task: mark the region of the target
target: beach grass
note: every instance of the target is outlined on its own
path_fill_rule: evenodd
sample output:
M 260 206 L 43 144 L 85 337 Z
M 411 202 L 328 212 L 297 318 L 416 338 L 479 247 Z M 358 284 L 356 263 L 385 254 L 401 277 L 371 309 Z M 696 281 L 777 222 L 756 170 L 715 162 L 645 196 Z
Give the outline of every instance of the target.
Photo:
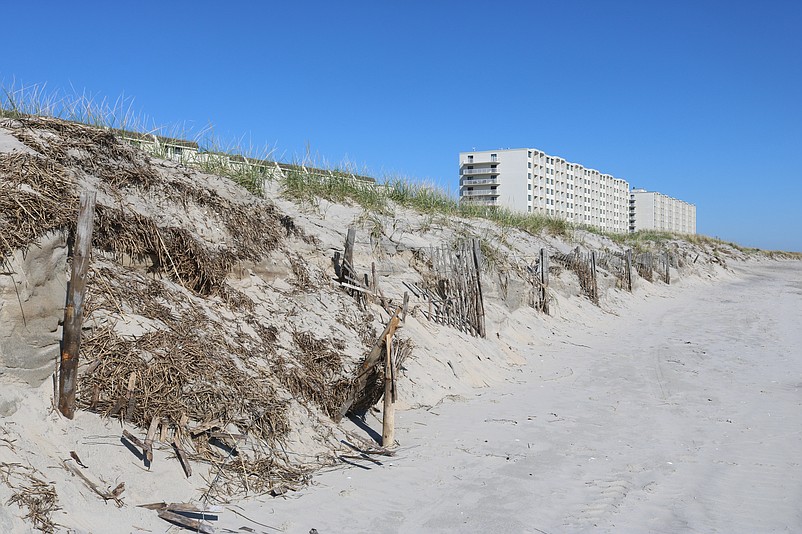
M 264 196 L 266 183 L 277 180 L 282 196 L 295 201 L 311 203 L 320 198 L 335 202 L 349 202 L 358 205 L 368 212 L 383 215 L 393 215 L 393 206 L 400 206 L 432 217 L 482 219 L 497 223 L 503 230 L 516 229 L 531 235 L 545 234 L 570 237 L 575 230 L 580 229 L 605 237 L 620 245 L 637 249 L 660 247 L 672 241 L 681 240 L 698 245 L 717 247 L 727 246 L 744 253 L 764 253 L 771 257 L 802 259 L 802 253 L 760 250 L 702 235 L 649 230 L 622 234 L 607 232 L 594 227 L 574 224 L 566 220 L 537 213 L 519 213 L 503 207 L 461 203 L 455 195 L 436 185 L 398 177 L 390 177 L 381 182 L 367 180 L 351 171 L 349 164 L 343 168 L 307 165 L 308 153 L 304 163 L 288 164 L 281 171 L 273 160 L 275 149 L 268 147 L 255 150 L 252 145 L 244 147 L 243 138 L 226 142 L 214 135 L 213 128 L 208 125 L 198 131 L 186 125 L 158 126 L 144 114 L 135 110 L 132 99 L 122 96 L 113 100 L 86 92 L 64 92 L 49 90 L 45 84 L 26 85 L 13 82 L 9 85 L 0 82 L 0 117 L 14 118 L 29 115 L 53 117 L 99 127 L 197 142 L 200 157 L 181 159 L 181 162 L 205 172 L 227 177 L 255 195 Z M 169 157 L 165 147 L 156 147 L 152 152 L 156 157 Z

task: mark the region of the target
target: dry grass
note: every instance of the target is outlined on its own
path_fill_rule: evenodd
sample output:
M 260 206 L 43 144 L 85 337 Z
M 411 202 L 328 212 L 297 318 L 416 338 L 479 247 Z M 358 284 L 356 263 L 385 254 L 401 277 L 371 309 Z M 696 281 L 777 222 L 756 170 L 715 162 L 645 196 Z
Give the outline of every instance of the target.
M 23 519 L 30 522 L 35 530 L 47 533 L 55 532 L 56 527 L 51 518 L 51 513 L 59 509 L 57 504 L 58 498 L 55 487 L 41 478 L 41 473 L 31 467 L 16 463 L 6 463 L 0 462 L 0 481 L 12 490 L 12 495 L 6 504 L 10 506 L 14 504 L 27 512 Z
M 221 475 L 209 491 L 216 494 L 269 491 L 273 486 L 301 484 L 322 459 L 305 465 L 278 452 L 291 427 L 287 409 L 294 401 L 333 414 L 350 386 L 341 343 L 305 332 L 295 332 L 287 346 L 280 346 L 278 330 L 250 298 L 225 282 L 237 264 L 263 261 L 269 253 L 282 253 L 290 257 L 297 289 L 310 291 L 319 285 L 320 273 L 311 273 L 302 258 L 281 248 L 286 238 L 315 242 L 269 202 L 242 194 L 237 201 L 226 198 L 184 170 L 157 171 L 146 155 L 120 142 L 108 132 L 55 119 L 22 117 L 3 124 L 19 140 L 37 153 L 0 154 L 0 227 L 2 259 L 16 250 L 24 250 L 50 231 L 74 232 L 79 184 L 99 190 L 93 238 L 93 266 L 86 286 L 85 325 L 95 325 L 83 338 L 78 394 L 79 407 L 122 418 L 146 429 L 155 416 L 182 442 L 193 458 L 219 466 Z M 214 451 L 209 432 L 191 433 L 193 427 L 205 423 L 246 436 L 249 449 L 231 465 Z M 164 217 L 169 211 L 203 213 L 204 221 L 224 237 L 221 243 L 206 241 L 182 217 Z M 148 325 L 130 336 L 115 323 L 141 317 Z M 163 207 L 162 211 L 140 206 L 143 199 L 155 199 Z M 132 375 L 134 388 L 127 391 Z

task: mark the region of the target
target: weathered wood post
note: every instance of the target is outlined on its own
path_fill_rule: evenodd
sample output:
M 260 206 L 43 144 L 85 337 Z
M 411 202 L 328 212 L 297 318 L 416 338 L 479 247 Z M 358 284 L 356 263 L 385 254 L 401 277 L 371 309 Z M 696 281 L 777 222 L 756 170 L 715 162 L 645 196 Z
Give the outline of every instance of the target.
M 386 351 L 384 370 L 384 394 L 382 432 L 382 447 L 387 448 L 394 446 L 394 404 L 395 400 L 394 373 L 392 357 L 392 331 L 387 334 L 385 341 L 385 353 Z
M 96 196 L 95 191 L 81 192 L 77 227 L 73 247 L 72 268 L 64 314 L 59 375 L 59 388 L 58 407 L 60 412 L 69 419 L 74 418 L 77 374 L 86 279 L 90 258 Z
M 632 293 L 632 250 L 628 249 L 626 252 L 626 280 L 627 290 Z
M 350 283 L 356 282 L 355 272 L 353 266 L 353 249 L 354 247 L 356 230 L 353 228 L 348 228 L 346 237 L 343 264 L 341 271 L 341 281 L 346 281 Z
M 670 254 L 666 252 L 665 257 L 665 280 L 666 284 L 670 284 Z
M 592 299 L 594 303 L 598 304 L 599 300 L 597 280 L 596 255 L 596 251 L 591 251 L 591 258 L 590 256 L 591 264 L 591 285 Z
M 485 322 L 485 316 L 483 304 L 483 298 L 481 282 L 481 277 L 482 257 L 480 245 L 480 242 L 477 238 L 472 239 L 473 249 L 473 259 L 476 276 L 477 294 L 476 299 L 477 329 L 480 337 L 486 337 Z
M 549 256 L 545 248 L 540 248 L 540 289 L 539 293 L 540 307 L 543 312 L 547 314 L 549 313 L 548 298 L 549 272 Z
M 400 307 L 395 310 L 385 329 L 374 345 L 370 353 L 360 366 L 354 383 L 346 399 L 341 406 L 338 414 L 335 415 L 335 421 L 339 422 L 346 414 L 357 399 L 358 395 L 363 394 L 368 381 L 368 376 L 369 372 L 374 366 L 380 362 L 382 351 L 382 347 L 385 346 L 387 335 L 392 336 L 399 324 L 400 320 L 399 315 L 402 311 Z

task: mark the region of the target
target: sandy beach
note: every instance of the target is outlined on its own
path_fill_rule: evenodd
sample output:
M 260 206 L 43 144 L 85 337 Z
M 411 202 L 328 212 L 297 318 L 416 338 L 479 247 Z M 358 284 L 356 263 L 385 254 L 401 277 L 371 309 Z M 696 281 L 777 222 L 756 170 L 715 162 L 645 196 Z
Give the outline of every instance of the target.
M 709 283 L 694 279 L 648 300 L 631 299 L 620 313 L 638 317 L 630 321 L 609 313 L 604 320 L 555 332 L 547 339 L 534 339 L 524 348 L 527 362 L 503 386 L 480 390 L 473 396 L 455 396 L 431 408 L 405 411 L 397 418 L 399 446 L 396 457 L 376 463 L 354 460 L 359 466 L 322 473 L 309 488 L 286 498 L 246 504 L 241 512 L 253 520 L 288 532 L 307 533 L 314 527 L 319 533 L 352 532 L 667 532 L 798 532 L 802 527 L 802 470 L 799 459 L 802 452 L 802 359 L 800 353 L 802 314 L 802 265 L 798 262 L 762 262 L 736 265 L 737 275 Z M 263 528 L 228 513 L 219 526 Z M 376 433 L 382 430 L 376 418 L 369 416 L 366 421 Z
M 488 219 L 434 215 L 385 199 L 384 209 L 371 211 L 352 200 L 284 196 L 289 178 L 270 178 L 261 199 L 226 178 L 155 158 L 92 128 L 48 119 L 28 118 L 1 123 L 0 154 L 8 213 L 16 214 L 0 280 L 0 510 L 0 533 L 30 531 L 81 533 L 179 532 L 169 506 L 187 514 L 208 511 L 204 532 L 325 533 L 353 532 L 796 532 L 802 530 L 800 452 L 802 263 L 704 237 L 622 241 L 580 228 L 523 230 Z M 73 420 L 60 414 L 54 397 L 69 263 L 67 235 L 80 188 L 97 191 L 98 202 L 79 368 L 78 409 Z M 396 438 L 380 447 L 382 394 L 395 380 Z M 385 354 L 392 324 L 392 365 L 386 368 L 368 357 Z M 360 386 L 363 365 L 377 374 Z

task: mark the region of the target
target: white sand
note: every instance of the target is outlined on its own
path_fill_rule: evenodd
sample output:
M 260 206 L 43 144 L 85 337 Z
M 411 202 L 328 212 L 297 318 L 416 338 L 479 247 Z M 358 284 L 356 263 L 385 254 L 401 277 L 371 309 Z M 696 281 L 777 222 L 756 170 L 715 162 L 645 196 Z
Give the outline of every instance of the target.
M 489 270 L 483 280 L 488 337 L 482 340 L 425 320 L 426 302 L 411 298 L 409 318 L 397 335 L 416 344 L 398 380 L 397 455 L 377 465 L 361 458 L 343 459 L 360 465 L 319 474 L 310 488 L 278 498 L 267 497 L 221 506 L 217 532 L 276 532 L 246 518 L 292 533 L 391 532 L 740 532 L 801 531 L 799 454 L 802 314 L 802 262 L 737 261 L 745 255 L 726 247 L 670 243 L 685 261 L 668 286 L 635 278 L 634 294 L 615 289 L 615 278 L 600 270 L 601 308 L 581 296 L 575 275 L 565 270 L 551 278 L 551 317 L 539 314 L 527 304 L 528 287 L 508 263 Z M 29 466 L 57 491 L 60 509 L 51 515 L 60 531 L 75 533 L 165 532 L 170 527 L 151 511 L 136 506 L 154 502 L 198 502 L 214 477 L 207 464 L 195 464 L 193 477 L 186 479 L 169 446 L 159 442 L 150 471 L 121 443 L 121 423 L 80 410 L 72 422 L 53 411 L 50 375 L 55 368 L 66 281 L 64 236 L 51 236 L 11 259 L 15 277 L 0 272 L 0 463 Z M 353 299 L 330 285 L 332 252 L 341 248 L 347 226 L 359 227 L 353 262 L 363 271 L 375 260 L 383 294 L 401 300 L 405 282 L 421 282 L 413 252 L 470 234 L 498 247 L 497 254 L 529 265 L 542 246 L 566 252 L 578 245 L 600 250 L 618 245 L 578 229 L 571 240 L 546 235 L 533 237 L 480 220 L 441 220 L 396 207 L 393 214 L 367 217 L 361 208 L 320 201 L 303 207 L 276 197 L 277 206 L 318 242 L 299 242 L 231 275 L 229 283 L 254 298 L 266 321 L 343 338 L 350 344 L 344 355 L 353 364 L 364 355 L 354 333 L 336 321 L 342 309 L 353 309 Z M 294 439 L 284 445 L 298 461 L 330 455 L 338 439 L 371 439 L 371 433 L 348 421 L 340 429 L 318 412 L 298 406 L 291 415 Z M 179 210 L 133 195 L 125 201 L 164 222 L 183 224 L 216 244 L 222 235 L 198 209 Z M 106 491 L 124 481 L 123 507 L 104 502 L 62 466 L 75 450 L 88 467 L 82 471 Z M 11 499 L 12 486 L 0 482 L 0 533 L 32 531 Z M 222 178 L 189 176 L 176 164 L 160 162 L 156 169 L 167 177 L 207 183 L 225 198 L 243 196 Z M 312 275 L 326 283 L 312 292 L 293 291 L 290 254 L 303 256 Z M 118 322 L 131 332 L 149 319 L 126 313 Z M 20 147 L 0 128 L 0 152 Z M 210 313 L 229 313 L 211 300 L 197 304 Z M 374 305 L 371 315 L 381 331 L 387 315 Z M 376 434 L 381 426 L 371 414 L 366 422 Z
M 665 289 L 666 298 L 630 299 L 619 313 L 635 319 L 626 319 L 610 314 L 583 327 L 572 324 L 570 337 L 560 333 L 532 341 L 526 351 L 528 364 L 505 386 L 482 390 L 471 399 L 444 402 L 430 410 L 408 410 L 397 415 L 398 455 L 379 466 L 359 460 L 362 467 L 336 470 L 318 476 L 313 487 L 287 498 L 248 503 L 242 513 L 252 519 L 289 532 L 409 532 L 802 532 L 802 467 L 802 353 L 802 265 L 798 262 L 766 262 L 738 266 L 739 276 L 707 284 L 694 279 Z M 242 526 L 271 531 L 227 513 L 217 524 L 235 530 Z M 372 418 L 368 422 L 378 432 L 381 425 Z

